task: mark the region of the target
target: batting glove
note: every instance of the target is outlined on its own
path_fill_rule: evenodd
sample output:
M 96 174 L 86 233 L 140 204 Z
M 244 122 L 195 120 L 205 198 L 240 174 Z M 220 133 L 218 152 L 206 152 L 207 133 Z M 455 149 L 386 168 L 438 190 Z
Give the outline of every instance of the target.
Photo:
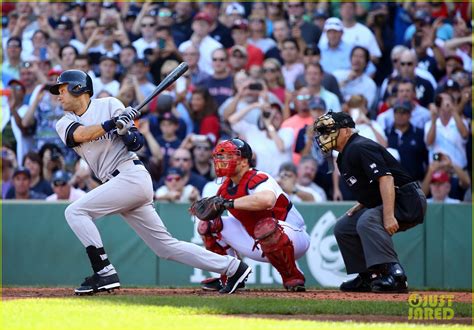
M 132 119 L 133 119 L 137 118 L 140 114 L 141 113 L 137 110 L 129 106 L 130 107 L 125 108 L 122 114 L 123 115 L 130 117 Z
M 133 119 L 126 115 L 122 115 L 118 117 L 117 122 L 119 122 L 119 121 L 123 124 L 122 128 L 119 128 L 120 125 L 117 125 L 117 133 L 120 135 L 125 135 L 128 131 L 133 125 Z

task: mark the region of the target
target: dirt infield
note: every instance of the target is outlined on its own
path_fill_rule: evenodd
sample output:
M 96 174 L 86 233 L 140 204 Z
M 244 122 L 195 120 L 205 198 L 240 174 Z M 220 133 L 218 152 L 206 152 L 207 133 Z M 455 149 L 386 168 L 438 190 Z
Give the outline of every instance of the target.
M 252 290 L 237 291 L 235 295 L 251 297 L 280 298 L 292 298 L 316 300 L 372 301 L 387 301 L 406 302 L 410 294 L 418 293 L 422 295 L 453 295 L 453 302 L 472 303 L 472 292 L 466 292 L 422 291 L 416 292 L 411 292 L 407 294 L 385 294 L 363 293 L 345 293 L 335 290 L 308 290 L 307 292 L 297 293 L 287 292 L 283 290 L 262 290 L 250 289 Z M 411 323 L 462 324 L 472 324 L 472 319 L 464 317 L 455 317 L 451 320 L 439 321 L 440 320 L 426 321 L 408 321 L 406 316 L 362 315 L 255 315 L 233 315 L 227 317 L 249 317 L 283 319 L 291 319 L 321 321 L 336 321 L 375 322 L 407 322 Z M 71 288 L 2 288 L 2 299 L 5 300 L 31 298 L 53 298 L 76 297 Z M 122 288 L 110 294 L 119 296 L 132 295 L 155 296 L 221 296 L 215 292 L 207 292 L 197 288 L 183 288 L 175 289 L 153 288 Z M 101 295 L 106 295 L 109 293 L 101 293 Z

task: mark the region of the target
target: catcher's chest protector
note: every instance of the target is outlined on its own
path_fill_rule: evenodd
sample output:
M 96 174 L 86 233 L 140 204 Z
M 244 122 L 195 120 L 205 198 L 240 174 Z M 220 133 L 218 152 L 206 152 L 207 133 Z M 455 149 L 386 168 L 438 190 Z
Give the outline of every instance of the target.
M 274 208 L 269 210 L 253 211 L 231 209 L 227 209 L 233 216 L 243 224 L 250 236 L 254 237 L 254 230 L 255 224 L 258 220 L 270 217 L 283 221 L 285 221 L 288 213 L 292 206 L 292 203 L 288 200 L 286 196 L 282 194 L 278 198 Z M 227 199 L 237 199 L 237 198 L 249 195 L 249 190 L 253 190 L 260 184 L 268 180 L 268 176 L 263 173 L 259 173 L 254 168 L 246 172 L 237 186 L 231 186 L 232 182 L 230 178 L 226 178 L 226 179 L 219 189 L 217 195 L 221 196 Z

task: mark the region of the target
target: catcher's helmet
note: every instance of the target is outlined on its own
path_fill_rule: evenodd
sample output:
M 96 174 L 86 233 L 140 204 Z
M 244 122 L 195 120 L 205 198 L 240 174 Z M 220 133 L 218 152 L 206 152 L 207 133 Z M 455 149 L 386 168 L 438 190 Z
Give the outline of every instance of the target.
M 313 129 L 315 133 L 315 140 L 320 149 L 325 153 L 329 152 L 337 147 L 337 140 L 339 133 L 339 129 L 344 128 L 355 128 L 355 124 L 351 116 L 346 113 L 342 112 L 333 112 L 331 111 L 326 114 L 319 117 L 315 122 L 313 126 Z
M 59 95 L 59 87 L 64 84 L 68 84 L 68 90 L 73 96 L 78 96 L 88 92 L 91 97 L 93 94 L 93 85 L 92 80 L 88 74 L 82 71 L 78 70 L 65 70 L 57 79 L 57 83 L 49 87 L 50 92 L 55 95 Z
M 249 164 L 251 164 L 252 158 L 252 149 L 248 143 L 238 138 L 232 138 L 234 139 L 227 140 L 220 143 L 216 146 L 213 152 L 213 158 L 215 170 L 218 177 L 227 176 L 229 177 L 234 175 L 237 164 L 238 161 L 243 158 L 248 160 Z

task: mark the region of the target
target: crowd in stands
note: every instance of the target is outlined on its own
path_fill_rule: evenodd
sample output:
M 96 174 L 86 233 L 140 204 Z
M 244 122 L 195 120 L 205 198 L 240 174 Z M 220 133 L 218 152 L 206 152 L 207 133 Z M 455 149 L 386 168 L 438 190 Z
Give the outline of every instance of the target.
M 213 170 L 212 149 L 219 140 L 237 136 L 248 142 L 253 150 L 255 167 L 274 176 L 293 202 L 318 202 L 354 199 L 339 178 L 333 157 L 325 158 L 314 149 L 314 119 L 329 111 L 345 111 L 351 115 L 360 134 L 384 146 L 421 185 L 432 202 L 457 203 L 471 200 L 472 162 L 472 30 L 471 3 L 446 1 L 363 2 L 295 1 L 256 2 L 65 2 L 61 1 L 2 3 L 2 195 L 3 199 L 75 200 L 101 184 L 84 161 L 62 143 L 54 126 L 64 113 L 55 95 L 50 94 L 47 87 L 66 69 L 81 69 L 93 78 L 94 98 L 116 97 L 126 106 L 137 106 L 182 61 L 189 63 L 189 70 L 178 81 L 148 104 L 136 124 L 147 143 L 137 154 L 153 176 L 157 200 L 187 202 L 214 194 L 220 182 Z

